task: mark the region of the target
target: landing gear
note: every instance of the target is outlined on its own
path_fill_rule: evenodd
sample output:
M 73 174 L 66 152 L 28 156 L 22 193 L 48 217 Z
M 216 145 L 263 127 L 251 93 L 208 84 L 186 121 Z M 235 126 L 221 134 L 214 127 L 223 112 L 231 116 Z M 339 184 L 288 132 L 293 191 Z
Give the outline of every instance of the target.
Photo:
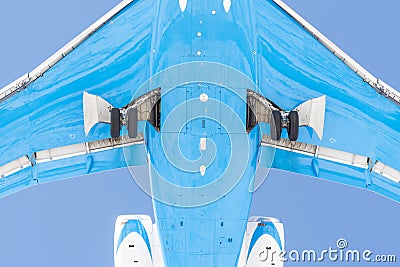
M 128 136 L 132 139 L 137 138 L 139 134 L 138 131 L 138 125 L 139 121 L 149 121 L 156 129 L 159 133 L 160 129 L 161 93 L 161 88 L 157 88 L 133 100 L 125 106 L 120 108 L 114 108 L 110 103 L 98 96 L 85 92 L 83 96 L 84 118 L 84 126 L 85 134 L 88 135 L 91 129 L 98 123 L 103 123 L 110 124 L 110 134 L 113 139 L 119 138 L 121 135 L 121 130 L 122 126 L 126 126 L 128 131 Z
M 138 112 L 137 108 L 132 108 L 127 110 L 127 126 L 128 134 L 129 138 L 136 138 L 138 135 Z
M 282 129 L 282 116 L 280 111 L 278 110 L 274 110 L 271 112 L 270 127 L 270 133 L 272 140 L 278 141 L 281 137 Z
M 267 98 L 249 89 L 247 91 L 247 105 L 246 128 L 248 133 L 259 123 L 266 123 L 270 124 L 270 138 L 275 141 L 278 141 L 281 137 L 282 129 L 287 127 L 288 137 L 289 141 L 296 141 L 299 136 L 299 127 L 307 126 L 314 130 L 318 137 L 322 140 L 325 116 L 326 96 L 322 96 L 317 98 L 311 99 L 301 104 L 290 111 L 286 111 Z M 250 111 L 256 111 L 253 113 Z
M 110 134 L 112 138 L 119 138 L 120 136 L 121 127 L 120 110 L 119 108 L 112 108 L 111 111 L 111 121 Z
M 288 122 L 287 126 L 288 136 L 290 141 L 295 141 L 298 139 L 299 131 L 299 115 L 297 111 L 290 111 L 288 115 Z
M 277 110 L 273 110 L 271 113 L 270 124 L 270 131 L 271 139 L 275 141 L 276 141 L 280 140 L 283 128 L 287 128 L 288 136 L 290 141 L 295 141 L 298 139 L 299 131 L 299 115 L 297 111 L 291 111 L 288 113 L 284 113 L 282 117 L 282 115 L 281 111 Z

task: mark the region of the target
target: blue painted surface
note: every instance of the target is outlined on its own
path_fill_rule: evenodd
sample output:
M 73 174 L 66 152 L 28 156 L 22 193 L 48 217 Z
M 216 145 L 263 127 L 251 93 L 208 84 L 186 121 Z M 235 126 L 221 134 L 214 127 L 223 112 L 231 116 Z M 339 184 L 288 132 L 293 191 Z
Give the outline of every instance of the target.
M 383 162 L 396 169 L 400 169 L 400 163 L 397 158 L 400 139 L 399 107 L 380 95 L 319 43 L 270 0 L 233 1 L 230 13 L 225 14 L 221 3 L 213 1 L 189 1 L 186 12 L 181 13 L 177 1 L 142 1 L 135 1 L 94 34 L 24 91 L 2 103 L 0 110 L 3 119 L 0 123 L 0 165 L 41 150 L 110 137 L 108 125 L 97 125 L 86 138 L 83 129 L 82 96 L 83 90 L 103 97 L 115 106 L 120 107 L 128 103 L 147 79 L 158 72 L 177 64 L 186 62 L 209 61 L 225 64 L 238 70 L 257 85 L 266 97 L 288 110 L 309 99 L 324 95 L 328 96 L 324 138 L 320 140 L 304 128 L 300 130 L 300 141 L 360 154 Z M 158 132 L 147 126 L 146 149 L 150 159 L 150 171 L 154 193 L 161 197 L 153 201 L 168 266 L 194 266 L 201 262 L 208 266 L 235 266 L 242 241 L 252 196 L 249 192 L 258 158 L 260 137 L 258 127 L 248 135 L 250 158 L 244 173 L 231 178 L 238 181 L 218 198 L 190 207 L 180 200 L 179 191 L 166 191 L 162 186 L 165 181 L 178 186 L 189 194 L 182 198 L 190 199 L 191 188 L 201 188 L 218 180 L 232 158 L 225 155 L 233 149 L 227 128 L 232 127 L 240 132 L 241 125 L 219 113 L 220 122 L 201 114 L 199 107 L 187 116 L 197 114 L 195 119 L 188 122 L 183 132 Z M 52 162 L 24 170 L 0 180 L 0 197 L 9 194 L 28 186 L 126 166 L 123 151 L 118 149 L 97 154 Z M 319 160 L 313 164 L 311 158 L 283 151 L 276 151 L 273 167 L 318 177 L 354 186 L 367 188 L 400 202 L 400 185 L 373 173 L 369 178 L 359 169 Z M 232 107 L 243 125 L 245 115 L 244 88 L 229 88 L 229 83 L 222 86 L 204 83 L 203 86 L 192 84 L 179 86 L 164 94 L 162 122 L 182 102 L 198 98 L 200 92 L 206 91 L 211 98 Z M 193 162 L 202 157 L 198 149 L 199 139 L 205 133 L 218 150 L 215 158 L 211 158 L 205 175 L 177 168 L 166 162 L 160 146 L 162 135 L 166 143 L 180 144 L 182 154 Z M 138 161 L 143 165 L 146 154 L 143 145 L 137 153 Z M 192 198 L 196 201 L 209 195 L 222 193 L 216 189 Z M 200 123 L 202 119 L 206 120 L 204 129 Z M 171 122 L 171 128 L 180 126 Z
M 230 88 L 209 84 L 207 80 L 182 86 L 163 92 L 161 120 L 161 134 L 150 128 L 147 137 L 147 149 L 150 155 L 152 191 L 155 196 L 154 208 L 165 253 L 165 261 L 168 266 L 204 266 L 236 266 L 241 247 L 251 202 L 251 194 L 248 189 L 252 183 L 258 157 L 259 135 L 258 128 L 248 136 L 245 131 L 246 88 Z M 222 4 L 214 1 L 188 1 L 187 10 L 183 13 L 179 10 L 178 1 L 158 1 L 158 20 L 153 31 L 154 52 L 151 59 L 151 69 L 153 75 L 167 68 L 184 62 L 199 61 L 222 63 L 239 70 L 254 82 L 256 75 L 254 50 L 255 44 L 250 1 L 233 1 L 232 12 L 225 14 Z M 215 156 L 199 152 L 199 142 L 201 137 L 207 137 L 208 152 L 211 145 L 215 146 Z M 249 163 L 245 168 L 243 176 L 240 169 L 229 173 L 229 167 L 234 164 L 234 158 Z M 162 149 L 169 144 L 175 147 L 178 143 L 181 150 L 164 157 L 169 148 Z M 202 105 L 198 99 L 203 92 L 209 96 L 209 101 Z M 204 176 L 199 175 L 199 167 L 202 163 L 208 166 Z M 244 137 L 249 144 L 234 140 L 241 137 L 233 136 L 235 132 Z M 179 119 L 186 110 L 186 120 L 183 125 L 179 125 Z M 232 185 L 226 185 L 223 179 L 234 181 Z M 250 159 L 246 159 L 246 152 L 250 149 Z M 230 155 L 235 146 L 237 154 Z M 244 24 L 238 25 L 235 20 L 240 20 Z M 223 105 L 233 108 L 229 112 Z M 223 240 L 231 240 L 225 244 Z M 166 185 L 165 181 L 173 185 Z M 237 120 L 232 118 L 238 116 Z
M 120 246 L 123 241 L 129 234 L 133 233 L 137 233 L 142 237 L 146 244 L 149 252 L 152 257 L 152 252 L 150 242 L 147 233 L 146 229 L 140 221 L 141 220 L 128 220 L 130 221 L 126 222 L 122 230 L 118 241 L 117 248 L 117 253 L 118 251 Z

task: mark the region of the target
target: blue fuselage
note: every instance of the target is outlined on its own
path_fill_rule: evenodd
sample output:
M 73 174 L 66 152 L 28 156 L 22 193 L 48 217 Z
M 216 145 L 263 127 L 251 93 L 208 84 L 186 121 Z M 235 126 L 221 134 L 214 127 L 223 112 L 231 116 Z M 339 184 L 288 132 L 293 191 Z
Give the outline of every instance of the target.
M 243 240 L 251 202 L 252 183 L 259 153 L 259 132 L 257 127 L 249 133 L 246 132 L 246 89 L 240 81 L 241 77 L 233 77 L 224 65 L 234 68 L 250 81 L 256 83 L 256 68 L 255 41 L 252 35 L 252 7 L 245 1 L 234 1 L 231 8 L 237 12 L 226 12 L 221 1 L 189 1 L 183 13 L 177 1 L 158 1 L 158 20 L 153 30 L 151 66 L 152 77 L 163 71 L 172 79 L 163 79 L 159 85 L 162 89 L 161 112 L 161 129 L 158 133 L 153 127 L 147 126 L 146 145 L 150 161 L 151 184 L 156 220 L 164 253 L 166 266 L 236 266 Z M 168 73 L 168 68 L 175 70 Z M 222 64 L 209 64 L 211 62 Z

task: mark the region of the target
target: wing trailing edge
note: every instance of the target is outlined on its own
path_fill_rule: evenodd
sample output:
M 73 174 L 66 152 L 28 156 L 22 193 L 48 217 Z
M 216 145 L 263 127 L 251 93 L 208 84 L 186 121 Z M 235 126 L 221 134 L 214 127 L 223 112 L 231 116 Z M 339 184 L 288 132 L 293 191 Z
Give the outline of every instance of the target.
M 146 166 L 147 162 L 146 157 L 143 134 L 139 133 L 138 137 L 134 139 L 123 136 L 116 139 L 110 138 L 66 146 L 53 148 L 36 152 L 29 156 L 27 155 L 1 166 L 0 167 L 0 198 L 34 185 L 67 179 L 87 174 L 100 172 L 106 170 L 128 167 L 137 167 Z
M 273 149 L 275 153 L 271 168 L 274 168 L 291 172 L 310 176 L 356 187 L 368 189 L 382 195 L 395 201 L 400 202 L 400 171 L 393 168 L 380 161 L 374 161 L 369 157 L 345 151 L 284 139 L 276 141 L 265 135 L 262 141 L 262 155 L 260 161 L 260 167 L 269 167 L 271 159 L 266 160 Z

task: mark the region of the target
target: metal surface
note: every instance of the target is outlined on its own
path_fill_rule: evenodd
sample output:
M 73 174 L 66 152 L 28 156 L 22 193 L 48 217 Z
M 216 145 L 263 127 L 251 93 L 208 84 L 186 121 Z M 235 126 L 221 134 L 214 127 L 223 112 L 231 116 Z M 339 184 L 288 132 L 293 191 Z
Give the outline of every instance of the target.
M 394 181 L 395 182 L 400 183 L 400 171 L 390 167 L 385 164 L 381 162 L 377 161 L 374 165 L 372 169 L 372 171 L 390 179 Z
M 299 116 L 299 126 L 308 126 L 312 128 L 316 133 L 318 137 L 322 140 L 324 128 L 325 112 L 326 100 L 326 96 L 322 96 L 320 97 L 308 100 L 297 107 L 294 110 L 298 112 Z M 289 112 L 282 109 L 276 104 L 270 100 L 255 92 L 251 90 L 247 90 L 247 102 L 250 108 L 255 115 L 258 122 L 263 122 L 271 124 L 271 114 L 273 110 L 280 111 L 282 114 L 284 127 L 287 127 L 287 119 Z
M 31 159 L 27 156 L 25 156 L 6 164 L 0 167 L 0 178 L 9 176 L 26 168 L 34 166 L 43 163 L 76 157 L 93 153 L 126 147 L 128 146 L 144 144 L 143 133 L 139 133 L 137 138 L 132 139 L 125 136 L 123 136 L 117 139 L 110 138 L 89 142 L 54 148 L 36 152 L 33 153 Z
M 298 111 L 299 117 L 299 126 L 308 126 L 312 128 L 316 133 L 320 140 L 322 140 L 323 136 L 325 116 L 326 96 L 323 96 L 309 100 L 298 106 L 295 110 Z
M 247 90 L 247 102 L 256 117 L 258 122 L 262 122 L 271 123 L 270 121 L 271 117 L 271 112 L 275 110 L 276 110 L 284 112 L 285 111 L 276 104 L 259 94 L 251 90 Z
M 344 151 L 323 147 L 305 143 L 295 141 L 291 141 L 287 139 L 281 139 L 277 141 L 271 139 L 269 135 L 264 135 L 262 141 L 261 146 L 270 146 L 275 148 L 306 155 L 311 156 L 318 158 L 324 159 L 335 162 L 367 169 L 368 168 L 370 159 L 367 157 Z
M 137 108 L 138 112 L 138 120 L 144 121 L 149 120 L 150 114 L 151 111 L 158 101 L 160 100 L 161 96 L 161 88 L 157 88 L 143 95 L 132 101 L 122 109 L 122 113 L 129 109 L 133 108 Z
M 0 166 L 0 179 L 1 179 L 7 176 L 11 175 L 28 167 L 31 166 L 31 163 L 28 157 L 29 156 L 26 156 L 22 157 L 13 161 L 2 166 Z
M 371 190 L 400 202 L 399 170 L 400 124 L 400 105 L 387 100 L 398 102 L 398 93 L 366 72 L 282 3 L 276 0 L 232 1 L 221 1 L 177 1 L 140 0 L 125 1 L 63 50 L 30 74 L 2 90 L 0 133 L 0 166 L 4 177 L 0 179 L 0 197 L 33 185 L 111 169 L 148 164 L 155 196 L 154 204 L 161 245 L 164 249 L 166 266 L 235 266 L 242 243 L 252 196 L 249 190 L 259 159 L 260 165 L 294 172 Z M 120 107 L 157 86 L 161 86 L 161 132 L 146 124 L 143 138 L 128 144 L 121 139 L 109 139 L 109 125 L 100 124 L 86 135 L 82 107 L 83 90 L 106 99 L 114 106 Z M 285 141 L 285 130 L 281 141 L 273 142 L 264 137 L 262 148 L 260 131 L 268 135 L 267 126 L 260 124 L 247 134 L 240 126 L 246 124 L 246 98 L 248 81 L 254 85 L 253 91 L 279 105 L 284 110 L 294 110 L 299 103 L 326 95 L 326 108 L 323 138 L 305 128 L 300 128 L 298 142 Z M 225 181 L 238 181 L 234 186 L 207 204 L 203 200 L 221 192 L 221 186 L 207 187 L 224 174 L 229 162 L 235 167 L 244 163 L 245 151 L 249 156 L 243 172 L 231 171 Z M 140 89 L 152 76 L 183 63 L 193 63 L 202 68 L 177 73 L 156 86 Z M 213 152 L 212 148 L 218 147 L 216 156 L 205 163 L 199 159 L 199 140 L 205 137 L 210 140 L 204 152 Z M 224 249 L 216 244 L 221 237 L 231 238 L 232 243 Z M 236 70 L 249 80 L 238 84 L 237 76 L 226 70 Z M 33 168 L 29 168 L 27 156 L 36 153 L 37 164 L 32 157 Z M 197 201 L 196 206 L 188 207 L 182 199 Z M 181 246 L 172 246 L 167 240 L 180 241 Z M 182 160 L 176 152 L 177 146 L 186 157 Z M 205 93 L 209 99 L 203 103 L 200 98 Z M 167 124 L 170 114 L 170 128 L 163 128 Z M 131 162 L 127 162 L 126 154 L 130 156 Z M 185 79 L 191 77 L 191 84 Z M 175 86 L 172 90 L 163 90 Z
M 111 123 L 111 117 L 110 112 L 113 107 L 112 105 L 100 97 L 95 95 L 84 92 L 83 96 L 84 124 L 85 130 L 85 134 L 88 135 L 90 130 L 99 122 L 106 123 Z

